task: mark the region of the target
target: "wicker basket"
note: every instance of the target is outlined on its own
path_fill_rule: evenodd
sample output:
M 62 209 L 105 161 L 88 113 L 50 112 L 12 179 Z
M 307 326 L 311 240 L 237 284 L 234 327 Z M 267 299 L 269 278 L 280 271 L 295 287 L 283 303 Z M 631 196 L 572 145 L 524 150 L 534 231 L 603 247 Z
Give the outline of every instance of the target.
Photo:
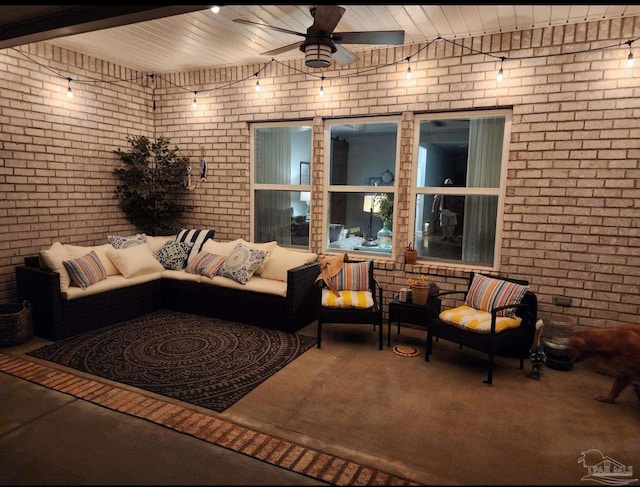
M 30 303 L 26 300 L 21 304 L 10 304 L 0 305 L 0 347 L 6 347 L 19 345 L 25 343 L 33 337 L 33 329 Z

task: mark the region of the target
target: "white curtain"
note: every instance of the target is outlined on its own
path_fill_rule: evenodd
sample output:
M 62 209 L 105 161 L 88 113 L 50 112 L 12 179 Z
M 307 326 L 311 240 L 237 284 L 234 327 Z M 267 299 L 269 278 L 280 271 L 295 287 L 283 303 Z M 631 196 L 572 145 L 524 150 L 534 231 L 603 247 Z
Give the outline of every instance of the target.
M 467 187 L 500 187 L 500 172 L 503 147 L 504 118 L 470 119 L 468 164 L 467 173 Z M 466 195 L 465 200 L 464 223 L 462 258 L 465 262 L 473 262 L 491 264 L 493 260 L 495 243 L 497 210 L 498 197 L 492 196 Z
M 291 184 L 291 136 L 288 128 L 261 128 L 256 131 L 256 161 L 255 165 L 256 177 L 256 183 L 275 184 Z M 255 196 L 255 242 L 265 242 L 275 240 L 282 244 L 291 244 L 291 199 L 289 191 L 259 190 Z

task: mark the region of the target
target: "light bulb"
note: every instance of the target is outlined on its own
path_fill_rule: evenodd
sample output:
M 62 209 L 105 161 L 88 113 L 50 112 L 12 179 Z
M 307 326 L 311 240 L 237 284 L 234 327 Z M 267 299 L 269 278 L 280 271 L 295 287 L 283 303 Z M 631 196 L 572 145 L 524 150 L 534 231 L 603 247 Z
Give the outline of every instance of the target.
M 72 90 L 70 85 L 71 81 L 71 78 L 68 78 L 68 84 L 67 97 L 71 99 L 73 96 Z
M 499 82 L 503 80 L 503 70 L 504 69 L 500 68 L 497 78 L 497 82 L 498 80 Z
M 197 109 L 197 92 L 194 92 L 194 98 L 192 103 L 192 107 L 193 109 Z
M 628 68 L 632 68 L 634 64 L 633 54 L 630 52 L 628 56 L 626 65 Z
M 211 11 L 215 14 L 219 13 L 220 11 L 220 6 L 215 5 L 211 7 Z
M 325 78 L 323 75 L 321 78 L 321 85 L 319 91 L 319 96 L 323 97 L 325 93 L 324 94 L 324 89 L 323 82 Z
M 258 79 L 256 82 L 255 89 L 256 91 L 260 91 L 261 87 Z
M 407 69 L 406 75 L 406 79 L 409 80 L 411 79 L 412 75 L 411 67 L 409 66 Z

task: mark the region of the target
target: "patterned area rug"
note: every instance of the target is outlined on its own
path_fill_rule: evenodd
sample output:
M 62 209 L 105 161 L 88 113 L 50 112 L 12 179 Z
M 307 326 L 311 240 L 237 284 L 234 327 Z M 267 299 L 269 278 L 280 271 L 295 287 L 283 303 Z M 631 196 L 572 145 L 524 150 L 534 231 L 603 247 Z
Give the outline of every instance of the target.
M 281 332 L 233 322 L 170 311 L 159 311 L 136 319 L 60 341 L 28 353 L 29 355 L 85 372 L 219 412 L 223 411 L 314 345 L 317 341 L 314 337 Z

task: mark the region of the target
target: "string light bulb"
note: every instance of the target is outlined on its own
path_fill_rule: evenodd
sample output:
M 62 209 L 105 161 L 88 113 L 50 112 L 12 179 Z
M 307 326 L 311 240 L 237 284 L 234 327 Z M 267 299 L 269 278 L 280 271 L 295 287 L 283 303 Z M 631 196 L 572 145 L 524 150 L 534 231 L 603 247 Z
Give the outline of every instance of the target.
M 215 14 L 219 13 L 220 11 L 220 6 L 216 5 L 215 5 L 211 7 L 211 11 Z
M 325 93 L 323 84 L 325 77 L 323 76 L 321 76 L 321 85 L 319 91 L 319 96 L 323 97 Z
M 412 76 L 412 72 L 410 64 L 410 57 L 408 57 L 406 58 L 408 65 L 408 67 L 406 73 L 406 79 L 409 80 L 410 80 Z
M 256 81 L 255 87 L 255 91 L 260 91 L 261 89 L 260 83 L 259 82 L 259 73 L 255 73 L 256 78 L 258 78 Z
M 503 80 L 504 74 L 503 67 L 504 57 L 501 57 L 501 63 L 499 71 L 497 77 L 497 81 L 500 82 Z
M 67 96 L 69 99 L 73 98 L 73 93 L 71 87 L 71 83 L 72 79 L 71 78 L 67 78 L 68 82 L 68 85 Z
M 628 68 L 632 68 L 634 64 L 634 62 L 633 55 L 631 51 L 631 47 L 632 41 L 628 41 L 629 49 L 629 53 L 627 59 L 626 65 Z
M 194 91 L 194 98 L 192 103 L 192 107 L 193 109 L 197 109 L 197 91 Z

